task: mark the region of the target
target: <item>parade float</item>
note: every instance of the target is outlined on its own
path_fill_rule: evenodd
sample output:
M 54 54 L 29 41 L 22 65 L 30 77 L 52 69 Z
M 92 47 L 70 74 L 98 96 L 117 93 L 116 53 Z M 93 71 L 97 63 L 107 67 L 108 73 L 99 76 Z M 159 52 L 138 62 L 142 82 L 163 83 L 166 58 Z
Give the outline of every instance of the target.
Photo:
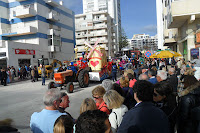
M 110 77 L 112 68 L 112 62 L 107 62 L 107 58 L 105 48 L 100 48 L 102 47 L 98 46 L 99 39 L 98 39 L 94 46 L 92 46 L 86 42 L 85 43 L 86 46 L 90 47 L 90 52 L 86 55 L 88 60 L 89 60 L 88 64 L 91 69 L 90 73 L 89 71 L 89 76 L 91 81 L 101 81 L 105 79 Z

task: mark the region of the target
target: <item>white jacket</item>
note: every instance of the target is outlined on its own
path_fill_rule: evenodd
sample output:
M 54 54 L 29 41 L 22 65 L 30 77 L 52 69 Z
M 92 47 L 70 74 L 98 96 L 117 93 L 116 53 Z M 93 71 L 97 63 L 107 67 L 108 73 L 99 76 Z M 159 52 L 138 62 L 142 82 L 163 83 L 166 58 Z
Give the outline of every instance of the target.
M 112 111 L 110 115 L 109 114 L 109 119 L 111 126 L 112 132 L 115 133 L 116 133 L 117 129 L 120 125 L 122 121 L 123 117 L 123 116 L 128 110 L 128 108 L 124 105 L 120 105 L 122 106 L 116 109 L 112 109 Z

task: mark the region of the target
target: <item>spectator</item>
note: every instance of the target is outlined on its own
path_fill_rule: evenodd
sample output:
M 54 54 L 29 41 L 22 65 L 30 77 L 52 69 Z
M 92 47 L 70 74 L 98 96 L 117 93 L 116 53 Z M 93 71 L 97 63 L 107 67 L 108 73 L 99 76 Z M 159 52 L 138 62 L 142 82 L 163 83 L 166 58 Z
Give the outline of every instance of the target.
M 133 88 L 134 85 L 137 80 L 135 78 L 133 74 L 129 73 L 127 75 L 129 79 L 129 87 L 132 88 Z
M 112 85 L 112 90 L 113 90 L 117 91 L 120 95 L 124 97 L 124 93 L 122 89 L 119 84 L 115 83 Z
M 155 71 L 152 69 L 148 70 L 149 81 L 148 79 L 148 81 L 153 84 L 156 84 L 158 82 L 155 76 L 156 76 L 156 71 Z
M 167 116 L 169 121 L 170 127 L 170 133 L 174 133 L 175 131 L 175 126 L 177 118 L 176 115 L 177 117 L 177 108 L 176 97 L 172 94 L 173 90 L 173 89 L 168 82 L 164 81 L 162 81 L 160 82 L 156 84 L 155 84 L 154 88 L 154 92 L 153 97 L 154 102 L 156 102 L 156 106 L 160 108 Z
M 106 79 L 102 81 L 102 87 L 107 91 L 111 89 L 112 87 L 112 81 L 110 79 Z
M 128 110 L 128 109 L 124 104 L 123 106 L 124 99 L 121 95 L 114 90 L 110 90 L 106 92 L 103 97 L 104 100 L 109 109 L 112 109 L 112 111 L 110 115 L 109 116 L 109 120 L 111 124 L 111 128 L 113 133 L 117 133 L 116 132 L 118 128 L 121 123 L 123 116 Z
M 128 78 L 122 77 L 120 80 L 120 85 L 124 93 L 125 101 L 124 102 L 124 106 L 125 104 L 128 108 L 128 109 L 132 108 L 135 104 L 135 101 L 133 96 L 133 92 L 132 88 L 129 87 L 129 82 Z
M 96 103 L 97 109 L 101 111 L 106 112 L 109 116 L 110 112 L 108 108 L 103 99 L 103 95 L 104 95 L 106 91 L 105 90 L 102 86 L 98 86 L 96 87 L 92 90 L 92 94 L 94 99 Z
M 46 66 L 42 65 L 41 72 L 42 84 L 43 85 L 45 85 L 45 80 L 46 74 L 45 67 Z
M 31 71 L 31 75 L 32 79 L 31 82 L 35 82 L 35 72 L 34 67 Z
M 139 79 L 140 80 L 144 80 L 148 81 L 148 76 L 145 74 L 140 74 Z
M 88 98 L 84 99 L 81 105 L 80 110 L 80 114 L 81 114 L 86 111 L 91 110 L 96 110 L 97 108 L 95 102 L 92 98 Z
M 175 73 L 175 68 L 169 68 L 168 73 L 170 76 L 167 80 L 168 80 L 169 84 L 172 86 L 173 90 L 173 92 L 177 93 L 178 81 L 178 79 Z
M 110 133 L 111 131 L 111 127 L 110 123 L 108 119 L 108 115 L 104 112 L 97 110 L 89 110 L 81 114 L 78 118 L 76 126 L 76 133 Z
M 111 70 L 112 79 L 113 81 L 117 81 L 117 68 L 116 63 L 113 63 L 112 66 L 112 72 Z
M 6 69 L 4 68 L 2 69 L 1 70 L 2 76 L 1 80 L 1 84 L 5 86 L 7 85 L 7 76 Z
M 134 88 L 133 87 L 134 93 L 134 97 L 137 102 L 137 103 L 134 108 L 133 108 L 125 114 L 121 124 L 118 130 L 118 133 L 122 133 L 133 132 L 131 129 L 133 128 L 131 127 L 137 126 L 138 130 L 143 133 L 147 132 L 150 133 L 169 133 L 169 129 L 167 116 L 165 115 L 163 111 L 153 105 L 152 100 L 153 102 L 153 91 L 154 93 L 153 85 L 149 82 L 144 80 L 140 80 L 136 82 Z
M 40 112 L 34 112 L 31 117 L 30 123 L 31 131 L 34 133 L 53 133 L 53 130 L 54 124 L 57 118 L 62 115 L 66 115 L 65 113 L 61 113 L 58 111 L 59 105 L 61 101 L 61 95 L 60 90 L 56 89 L 50 89 L 49 91 L 48 89 L 43 98 L 43 101 L 45 105 L 45 109 L 44 109 Z
M 38 82 L 38 78 L 39 76 L 38 71 L 36 66 L 34 66 L 35 76 L 35 78 Z
M 167 75 L 166 71 L 162 70 L 158 70 L 157 73 L 157 74 L 156 78 L 158 82 L 159 82 L 163 81 L 167 79 Z
M 14 82 L 15 72 L 13 65 L 10 70 L 11 74 L 11 81 Z
M 183 83 L 184 87 L 183 88 L 184 90 L 179 93 L 180 98 L 179 107 L 178 127 L 178 133 L 195 133 L 197 128 L 194 122 L 194 121 L 191 116 L 192 115 L 191 113 L 192 109 L 200 105 L 200 81 L 199 81 L 192 75 L 187 75 L 183 77 L 185 78 L 184 79 Z
M 67 115 L 61 115 L 60 118 L 59 116 L 55 122 L 54 127 L 54 133 L 72 133 L 73 131 L 73 122 L 71 118 Z
M 61 95 L 61 101 L 59 107 L 59 109 L 58 109 L 61 113 L 65 113 L 70 116 L 70 118 L 74 121 L 75 121 L 71 115 L 67 112 L 64 110 L 69 107 L 69 105 L 70 101 L 68 95 L 64 92 L 62 92 Z

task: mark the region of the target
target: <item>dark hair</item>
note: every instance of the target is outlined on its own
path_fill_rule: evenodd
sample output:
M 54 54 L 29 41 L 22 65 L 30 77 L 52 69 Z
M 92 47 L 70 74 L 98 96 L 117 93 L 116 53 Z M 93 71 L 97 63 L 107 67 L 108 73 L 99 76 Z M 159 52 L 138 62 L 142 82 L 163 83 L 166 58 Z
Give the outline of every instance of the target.
M 63 92 L 61 92 L 61 98 L 67 95 L 67 93 Z
M 129 81 L 134 79 L 135 78 L 133 74 L 129 73 L 127 75 L 129 79 Z
M 54 133 L 58 133 L 62 131 L 62 132 L 65 131 L 65 133 L 72 133 L 73 129 L 73 122 L 70 116 L 66 115 L 61 115 L 60 118 L 59 116 L 55 122 L 54 127 Z
M 164 96 L 165 94 L 166 97 L 170 95 L 171 93 L 172 95 L 173 90 L 172 86 L 167 82 L 166 81 L 162 81 L 160 82 L 155 84 L 154 86 L 154 90 L 156 90 L 156 91 L 159 95 Z
M 115 83 L 112 85 L 112 89 L 116 91 L 122 96 L 124 96 L 124 93 L 122 89 L 119 84 Z
M 195 75 L 184 75 L 183 79 L 184 77 L 184 83 L 183 81 L 184 87 L 185 88 L 186 88 L 197 83 L 199 81 L 193 76 Z
M 150 69 L 149 71 L 148 69 L 148 74 L 153 75 L 151 76 L 156 76 L 156 71 L 152 69 Z
M 153 88 L 153 84 L 147 81 L 143 80 L 140 80 L 136 81 L 136 82 L 133 88 L 134 93 L 138 94 L 137 95 L 137 98 L 142 101 L 144 102 L 145 101 L 153 101 L 153 94 L 154 90 Z
M 76 133 L 104 133 L 107 129 L 108 128 L 105 124 L 105 121 L 108 119 L 108 115 L 106 113 L 99 110 L 89 110 L 85 112 L 80 115 L 77 120 L 76 127 Z

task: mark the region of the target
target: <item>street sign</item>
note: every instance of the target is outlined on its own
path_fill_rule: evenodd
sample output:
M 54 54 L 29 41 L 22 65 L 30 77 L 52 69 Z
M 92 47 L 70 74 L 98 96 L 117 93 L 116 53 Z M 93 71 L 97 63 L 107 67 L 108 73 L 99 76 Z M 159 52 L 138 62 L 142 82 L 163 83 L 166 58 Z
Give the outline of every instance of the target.
M 145 57 L 148 58 L 150 58 L 151 54 L 152 55 L 151 51 L 146 51 L 145 53 Z

